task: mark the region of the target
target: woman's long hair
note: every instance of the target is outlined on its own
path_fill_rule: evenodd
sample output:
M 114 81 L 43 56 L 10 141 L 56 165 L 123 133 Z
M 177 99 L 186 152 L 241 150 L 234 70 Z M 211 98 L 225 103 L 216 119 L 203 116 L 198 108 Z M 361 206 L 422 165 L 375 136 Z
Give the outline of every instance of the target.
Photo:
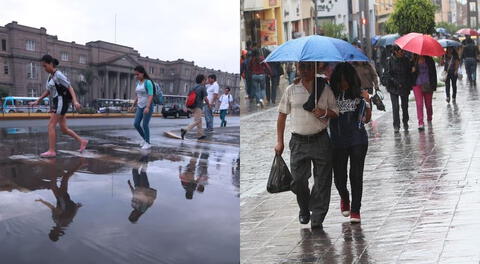
M 355 99 L 361 97 L 361 81 L 355 69 L 351 64 L 346 62 L 341 63 L 337 64 L 331 76 L 330 83 L 334 94 L 337 99 L 343 92 L 340 87 L 342 79 L 343 79 L 348 83 L 349 87 L 344 93 L 345 99 Z
M 144 75 L 144 79 L 147 79 L 152 81 L 150 77 L 143 66 L 139 65 L 135 67 L 134 70 L 135 71 L 140 72 L 138 73 L 143 73 Z

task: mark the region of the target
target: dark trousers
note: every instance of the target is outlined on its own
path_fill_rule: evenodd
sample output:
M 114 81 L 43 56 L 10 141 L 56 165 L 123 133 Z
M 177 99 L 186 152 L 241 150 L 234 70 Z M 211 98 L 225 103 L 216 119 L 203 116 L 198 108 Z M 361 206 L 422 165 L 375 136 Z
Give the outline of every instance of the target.
M 469 57 L 464 59 L 466 73 L 469 81 L 476 81 L 476 71 L 477 63 L 476 58 Z
M 445 83 L 446 87 L 446 97 L 449 98 L 450 98 L 450 83 L 451 81 L 452 91 L 453 91 L 452 96 L 454 98 L 456 98 L 457 88 L 457 76 L 453 73 L 448 73 Z
M 390 93 L 391 100 L 392 104 L 393 120 L 393 126 L 396 128 L 400 128 L 400 124 L 399 101 L 399 97 L 401 100 L 402 116 L 402 120 L 404 124 L 408 123 L 409 119 L 408 108 L 408 95 L 406 96 L 402 96 L 395 94 Z
M 322 223 L 328 211 L 330 200 L 332 180 L 332 149 L 328 133 L 324 132 L 321 134 L 307 138 L 293 133 L 289 145 L 291 152 L 291 171 L 293 179 L 292 186 L 292 191 L 296 194 L 301 213 L 305 214 L 312 210 L 311 218 Z M 313 163 L 313 168 L 314 184 L 312 190 L 309 189 L 309 179 L 311 175 Z
M 334 179 L 335 185 L 342 200 L 346 200 L 350 201 L 347 186 L 347 169 L 348 161 L 350 158 L 350 169 L 349 174 L 352 197 L 351 202 L 351 212 L 360 213 L 361 202 L 362 196 L 364 163 L 368 148 L 368 145 L 357 145 L 347 148 L 335 148 L 333 151 L 333 161 Z
M 272 103 L 275 104 L 276 100 L 276 95 L 280 80 L 280 76 L 276 76 L 266 79 L 271 81 L 267 81 L 266 89 L 266 93 L 267 101 Z

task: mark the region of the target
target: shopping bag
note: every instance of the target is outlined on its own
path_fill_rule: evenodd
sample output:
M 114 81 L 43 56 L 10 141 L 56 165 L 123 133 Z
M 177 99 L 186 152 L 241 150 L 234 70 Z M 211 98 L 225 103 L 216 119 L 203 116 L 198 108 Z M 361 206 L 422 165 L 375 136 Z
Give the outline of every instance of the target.
M 290 186 L 293 179 L 291 174 L 286 164 L 281 155 L 276 154 L 273 162 L 268 180 L 267 185 L 267 191 L 270 193 L 277 193 L 291 190 Z

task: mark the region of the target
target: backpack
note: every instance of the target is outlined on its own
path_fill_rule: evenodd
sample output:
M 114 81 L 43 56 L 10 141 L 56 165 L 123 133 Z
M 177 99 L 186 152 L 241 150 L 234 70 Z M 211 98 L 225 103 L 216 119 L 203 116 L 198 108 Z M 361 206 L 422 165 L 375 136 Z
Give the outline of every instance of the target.
M 186 103 L 186 107 L 189 108 L 194 108 L 196 107 L 196 103 L 197 95 L 196 89 L 192 89 L 188 94 Z
M 153 82 L 154 81 L 150 80 L 151 81 L 153 85 L 153 98 L 152 102 L 157 105 L 163 105 L 164 103 L 164 98 L 163 93 L 161 87 L 157 82 Z M 148 95 L 148 90 L 145 85 L 145 88 Z

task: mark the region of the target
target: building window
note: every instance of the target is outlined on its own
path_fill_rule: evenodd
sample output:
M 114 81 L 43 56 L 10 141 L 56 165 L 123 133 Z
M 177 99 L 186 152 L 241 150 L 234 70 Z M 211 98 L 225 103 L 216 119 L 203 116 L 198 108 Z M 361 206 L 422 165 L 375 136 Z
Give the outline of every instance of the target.
M 173 94 L 173 82 L 171 82 L 170 85 L 169 90 L 170 94 Z
M 185 84 L 184 90 L 184 94 L 186 94 L 188 90 L 188 84 Z
M 189 76 L 190 72 L 189 69 L 185 69 L 185 75 L 188 76 Z
M 87 63 L 87 59 L 86 56 L 82 55 L 80 55 L 79 59 L 79 63 L 82 64 L 86 64 Z
M 37 79 L 38 75 L 38 66 L 36 65 L 33 62 L 26 65 L 27 76 L 27 79 Z
M 31 51 L 35 51 L 35 40 L 27 40 L 26 43 L 26 50 Z
M 5 62 L 4 65 L 4 74 L 7 75 L 9 74 L 9 67 L 7 62 Z
M 64 61 L 68 61 L 69 60 L 69 56 L 67 52 L 61 52 L 61 60 Z
M 150 67 L 150 74 L 153 74 L 154 72 L 154 67 Z
M 165 69 L 163 68 L 161 68 L 160 71 L 163 75 L 165 71 Z
M 79 79 L 81 82 L 85 82 L 86 80 L 85 81 L 85 76 L 83 74 L 79 74 Z
M 4 39 L 2 39 L 1 44 L 2 51 L 6 51 L 6 40 Z

